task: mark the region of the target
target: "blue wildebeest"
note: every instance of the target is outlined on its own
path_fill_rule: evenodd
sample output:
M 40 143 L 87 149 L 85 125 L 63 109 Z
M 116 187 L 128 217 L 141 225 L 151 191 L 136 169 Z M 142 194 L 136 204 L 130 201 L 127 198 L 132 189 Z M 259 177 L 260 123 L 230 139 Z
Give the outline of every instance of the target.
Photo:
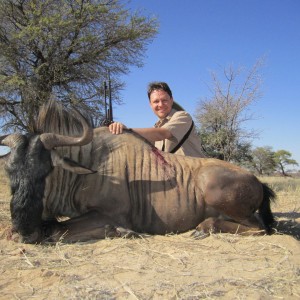
M 37 122 L 38 134 L 13 134 L 0 137 L 0 144 L 10 147 L 11 151 L 6 157 L 6 170 L 10 179 L 12 196 L 11 205 L 12 230 L 25 242 L 32 243 L 47 241 L 55 242 L 63 238 L 64 242 L 72 242 L 143 233 L 154 234 L 181 233 L 195 228 L 194 236 L 200 238 L 207 236 L 211 232 L 222 232 L 247 234 L 271 233 L 274 220 L 270 207 L 270 202 L 275 196 L 272 190 L 250 173 L 235 165 L 215 159 L 207 158 L 193 158 L 161 152 L 133 132 L 129 131 L 117 136 L 110 134 L 106 127 L 91 128 L 84 117 L 78 113 L 74 114 L 52 101 L 41 109 Z M 67 221 L 57 221 L 61 217 L 68 217 Z

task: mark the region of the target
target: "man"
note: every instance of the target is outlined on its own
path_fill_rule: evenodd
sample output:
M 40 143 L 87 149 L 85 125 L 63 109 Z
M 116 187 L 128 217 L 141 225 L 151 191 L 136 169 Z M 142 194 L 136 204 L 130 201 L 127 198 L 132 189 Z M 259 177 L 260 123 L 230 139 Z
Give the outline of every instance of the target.
M 194 124 L 191 116 L 180 107 L 173 99 L 172 93 L 167 83 L 161 82 L 154 82 L 149 84 L 148 91 L 148 96 L 150 105 L 154 113 L 159 119 L 153 128 L 133 128 L 132 130 L 139 134 L 149 141 L 155 144 L 158 149 L 166 152 L 170 152 L 183 155 L 197 157 L 205 157 L 202 148 L 199 137 L 196 133 Z M 124 128 L 128 128 L 124 124 L 117 122 L 110 124 L 109 129 L 112 134 L 121 134 Z

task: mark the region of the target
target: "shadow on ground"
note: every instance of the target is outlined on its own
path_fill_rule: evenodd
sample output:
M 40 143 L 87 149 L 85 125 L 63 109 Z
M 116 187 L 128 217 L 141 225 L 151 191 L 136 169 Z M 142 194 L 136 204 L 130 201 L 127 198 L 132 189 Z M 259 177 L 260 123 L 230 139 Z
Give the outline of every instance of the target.
M 275 229 L 279 234 L 283 234 L 292 236 L 296 239 L 300 241 L 300 223 L 296 221 L 296 220 L 300 218 L 300 213 L 296 212 L 287 212 L 281 213 L 275 213 L 274 214 L 276 221 Z

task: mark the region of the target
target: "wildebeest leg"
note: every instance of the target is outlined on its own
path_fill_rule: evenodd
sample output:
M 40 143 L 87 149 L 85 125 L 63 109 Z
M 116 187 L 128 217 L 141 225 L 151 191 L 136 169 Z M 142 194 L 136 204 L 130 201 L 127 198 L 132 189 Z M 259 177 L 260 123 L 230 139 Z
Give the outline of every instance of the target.
M 246 235 L 258 235 L 266 233 L 261 227 L 259 222 L 254 216 L 249 219 L 242 221 L 239 223 L 230 220 L 226 220 L 212 217 L 205 220 L 196 227 L 196 231 L 192 234 L 196 238 L 203 238 L 207 237 L 211 233 L 228 233 Z
M 81 242 L 96 239 L 103 239 L 107 237 L 121 237 L 130 233 L 133 233 L 133 231 L 124 229 L 121 227 L 108 217 L 103 215 L 96 211 L 92 211 L 80 216 L 62 222 L 56 223 L 54 227 L 48 230 L 49 231 L 48 235 L 49 235 L 48 241 L 53 242 L 62 241 L 68 243 L 77 242 Z

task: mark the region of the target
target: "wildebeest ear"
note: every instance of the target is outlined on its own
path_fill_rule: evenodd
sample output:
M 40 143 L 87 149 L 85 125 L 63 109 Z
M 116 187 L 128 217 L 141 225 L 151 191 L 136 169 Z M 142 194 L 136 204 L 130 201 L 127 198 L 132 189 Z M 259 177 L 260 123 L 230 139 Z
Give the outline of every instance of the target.
M 60 157 L 55 151 L 51 151 L 51 157 L 53 166 L 57 166 L 74 173 L 79 174 L 83 174 L 81 175 L 88 174 L 92 174 L 97 172 L 90 169 L 81 165 L 74 161 L 68 158 L 64 157 Z

